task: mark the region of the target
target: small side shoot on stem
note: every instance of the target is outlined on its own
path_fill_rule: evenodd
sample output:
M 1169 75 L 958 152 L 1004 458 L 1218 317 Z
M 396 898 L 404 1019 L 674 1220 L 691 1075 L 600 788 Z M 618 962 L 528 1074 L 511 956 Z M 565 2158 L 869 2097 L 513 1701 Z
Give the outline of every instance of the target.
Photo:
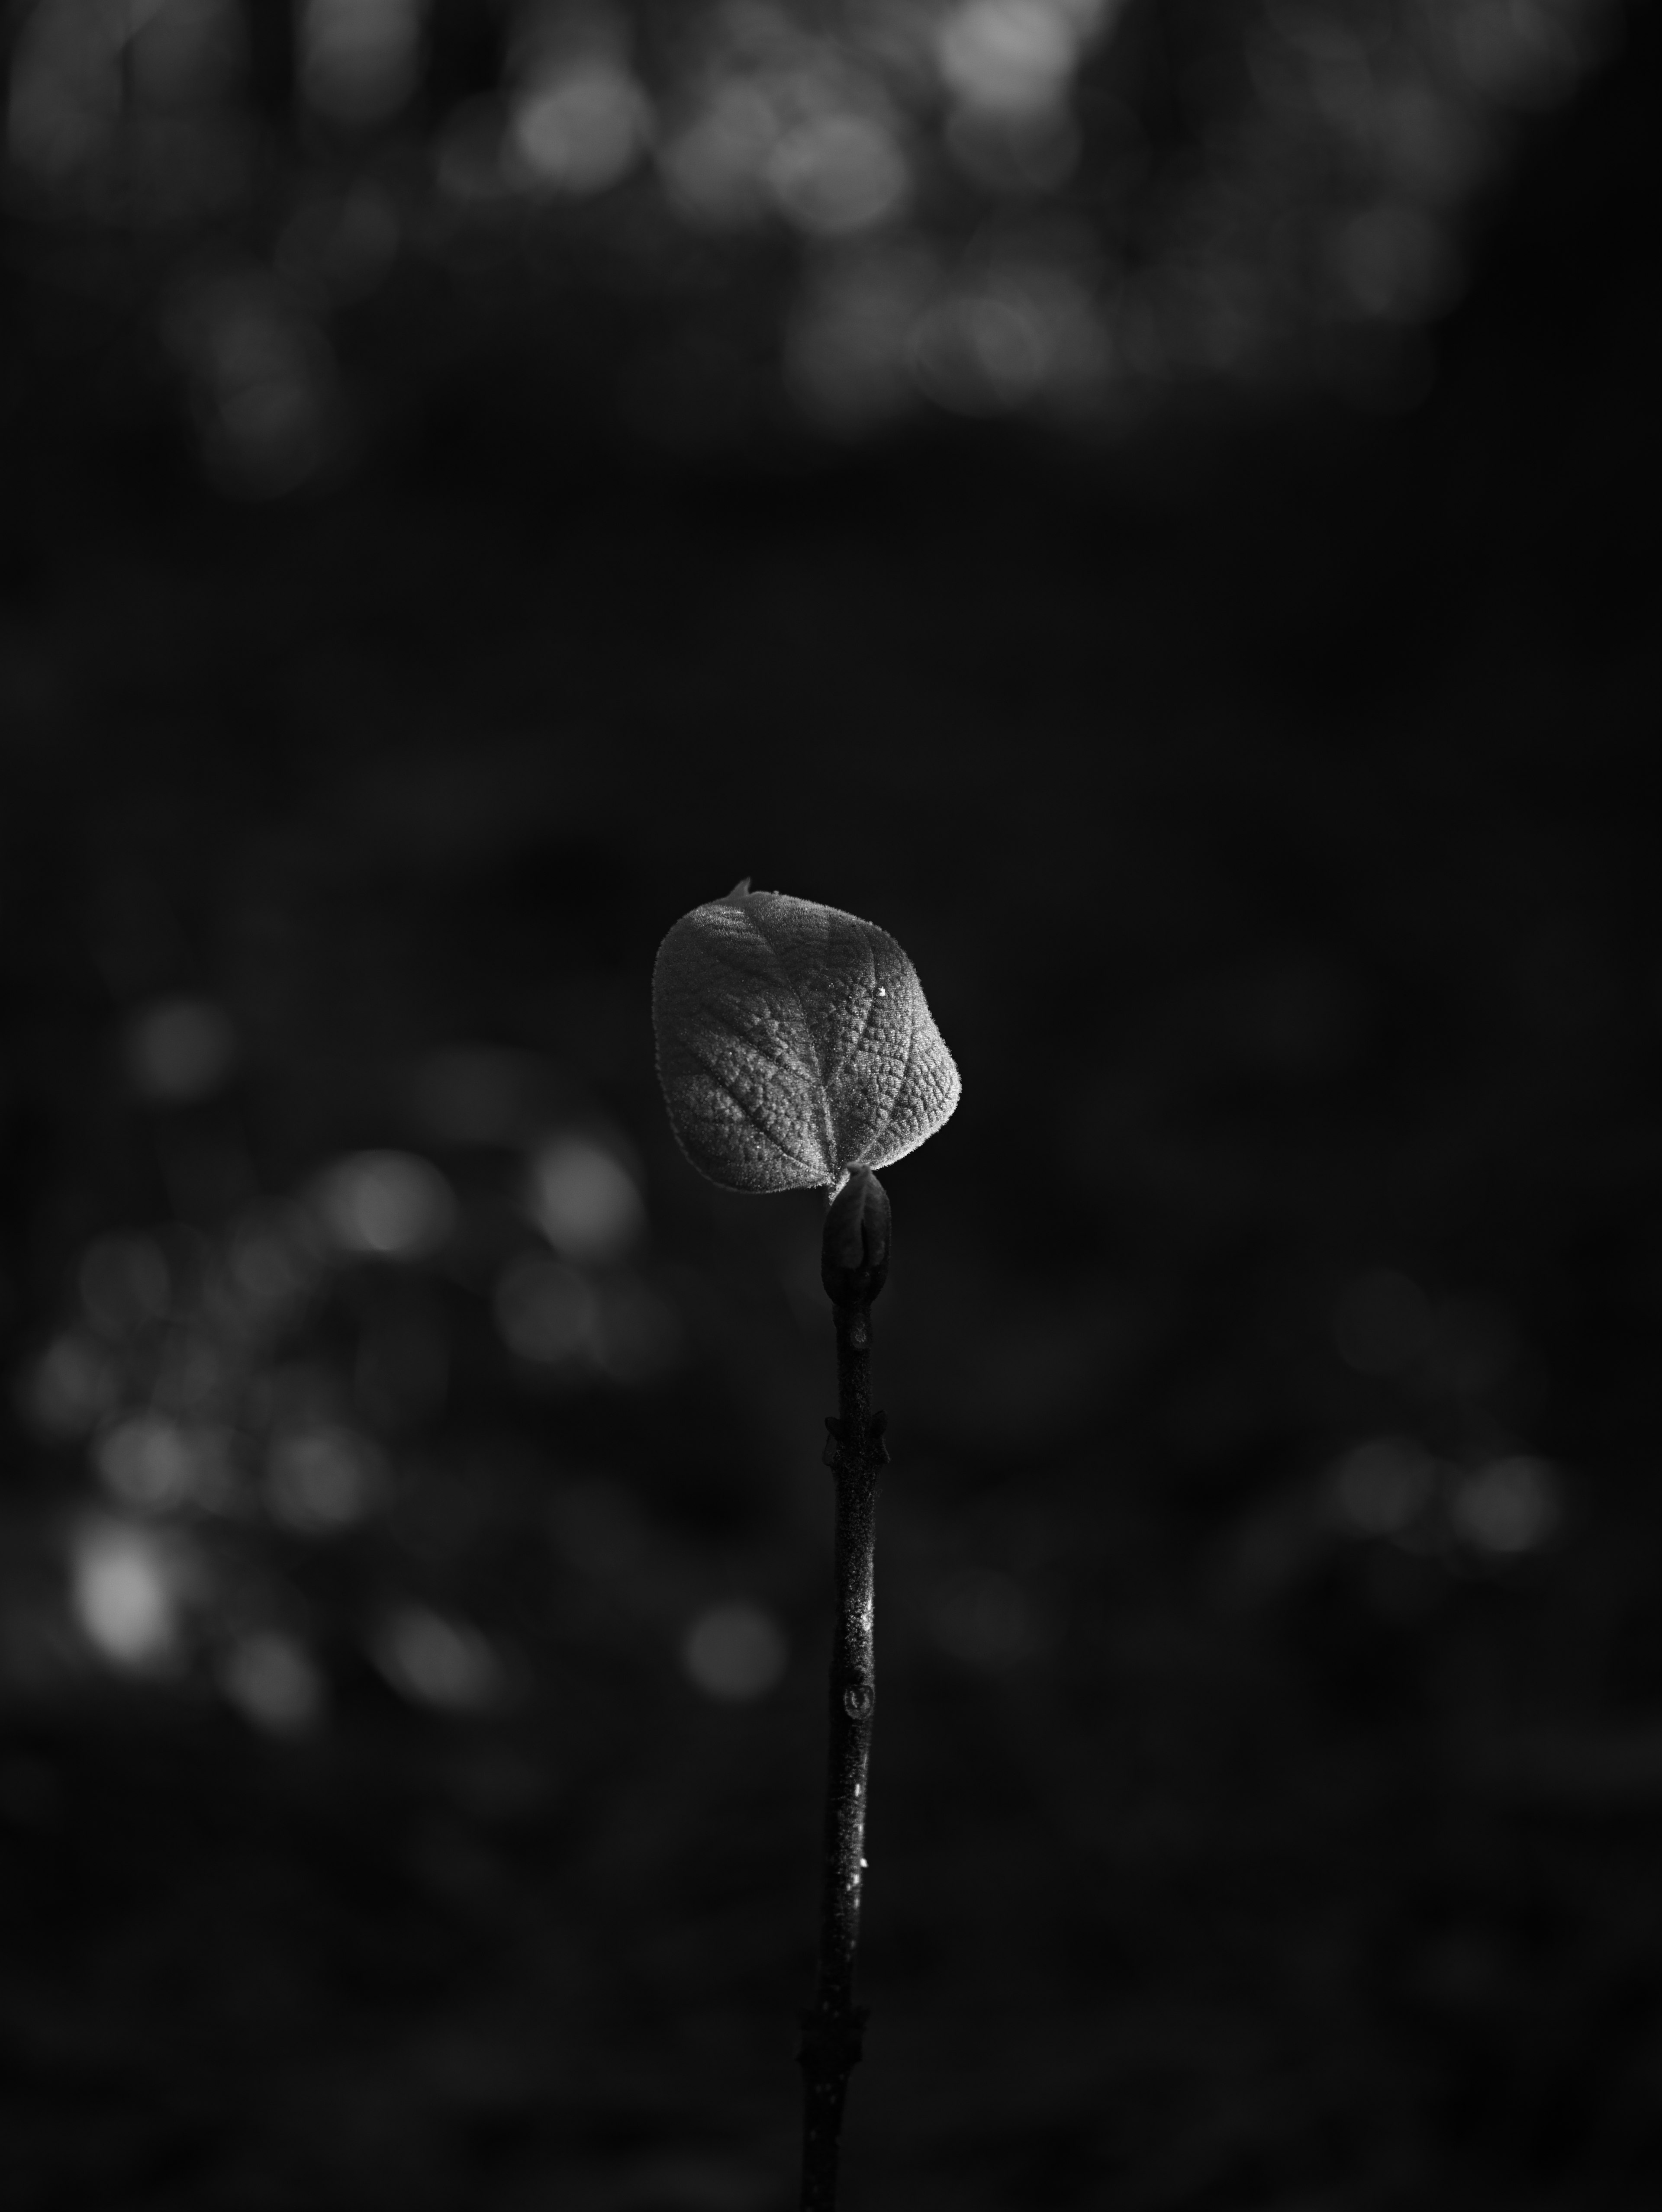
M 821 1281 L 833 1306 L 839 1411 L 828 1419 L 825 1456 L 835 1480 L 835 1621 L 829 1684 L 829 1749 L 819 1981 L 799 2050 L 805 2087 L 802 2212 L 832 2212 L 843 2105 L 866 2016 L 852 1996 L 863 1880 L 868 1764 L 876 1687 L 874 1636 L 877 1473 L 887 1461 L 883 1415 L 871 1410 L 871 1305 L 886 1283 L 892 1243 L 891 1203 L 875 1173 L 916 1149 L 951 1116 L 961 1085 L 907 955 L 887 933 L 840 910 L 776 893 L 752 892 L 747 878 L 728 895 L 685 915 L 663 939 L 654 971 L 654 1014 L 660 1078 L 676 1138 L 693 1165 L 722 1188 L 752 1193 L 823 1188 L 828 1194 L 821 1248 Z

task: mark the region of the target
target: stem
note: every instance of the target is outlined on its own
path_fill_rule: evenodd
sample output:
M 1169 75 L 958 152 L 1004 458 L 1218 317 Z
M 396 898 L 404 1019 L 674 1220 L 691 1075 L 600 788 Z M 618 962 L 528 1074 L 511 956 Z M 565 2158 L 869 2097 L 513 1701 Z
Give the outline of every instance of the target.
M 854 1297 L 834 1301 L 840 1414 L 829 1421 L 825 1460 L 833 1471 L 836 1492 L 834 1553 L 837 1611 L 829 1683 L 829 1750 L 819 1981 L 813 2004 L 805 2014 L 799 2059 L 804 2071 L 805 2100 L 802 2212 L 834 2212 L 841 2124 L 849 2076 L 860 2057 L 866 2010 L 853 2003 L 853 1972 L 861 1902 L 868 1768 L 875 1695 L 874 1603 L 878 1471 L 889 1456 L 882 1441 L 884 1416 L 870 1413 L 870 1304 L 874 1291 L 862 1283 Z

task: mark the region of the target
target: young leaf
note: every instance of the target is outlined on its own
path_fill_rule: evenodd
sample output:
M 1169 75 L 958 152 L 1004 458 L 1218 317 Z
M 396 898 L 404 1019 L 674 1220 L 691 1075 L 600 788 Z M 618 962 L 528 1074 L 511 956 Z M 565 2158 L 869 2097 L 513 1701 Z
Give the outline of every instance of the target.
M 945 1123 L 958 1103 L 961 1082 L 906 954 L 886 932 L 843 911 L 779 893 L 750 891 L 747 878 L 733 891 L 682 916 L 662 941 L 654 970 L 653 1000 L 659 1072 L 673 1131 L 691 1163 L 721 1188 L 756 1193 L 841 1185 L 855 1168 L 884 1168 L 912 1152 Z

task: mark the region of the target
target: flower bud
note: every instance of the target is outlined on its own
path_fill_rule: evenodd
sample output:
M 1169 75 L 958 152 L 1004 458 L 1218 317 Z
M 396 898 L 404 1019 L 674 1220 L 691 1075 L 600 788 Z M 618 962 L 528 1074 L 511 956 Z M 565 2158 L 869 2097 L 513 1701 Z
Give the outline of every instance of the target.
M 887 1193 L 871 1170 L 855 1169 L 828 1208 L 822 1238 L 821 1280 L 828 1296 L 839 1304 L 874 1298 L 886 1283 L 892 1237 L 892 1212 Z

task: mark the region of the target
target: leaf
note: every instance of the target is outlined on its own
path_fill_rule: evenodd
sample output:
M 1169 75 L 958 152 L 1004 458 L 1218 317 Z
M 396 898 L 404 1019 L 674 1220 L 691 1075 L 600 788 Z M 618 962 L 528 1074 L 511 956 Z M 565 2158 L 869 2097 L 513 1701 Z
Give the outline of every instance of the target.
M 917 1148 L 947 1121 L 961 1094 L 959 1074 L 931 1016 L 915 970 L 899 945 L 881 928 L 835 908 L 775 892 L 749 891 L 747 878 L 731 892 L 682 916 L 662 941 L 654 969 L 653 1001 L 659 1073 L 673 1131 L 691 1163 L 721 1188 L 756 1193 L 841 1185 L 855 1168 L 884 1168 Z

